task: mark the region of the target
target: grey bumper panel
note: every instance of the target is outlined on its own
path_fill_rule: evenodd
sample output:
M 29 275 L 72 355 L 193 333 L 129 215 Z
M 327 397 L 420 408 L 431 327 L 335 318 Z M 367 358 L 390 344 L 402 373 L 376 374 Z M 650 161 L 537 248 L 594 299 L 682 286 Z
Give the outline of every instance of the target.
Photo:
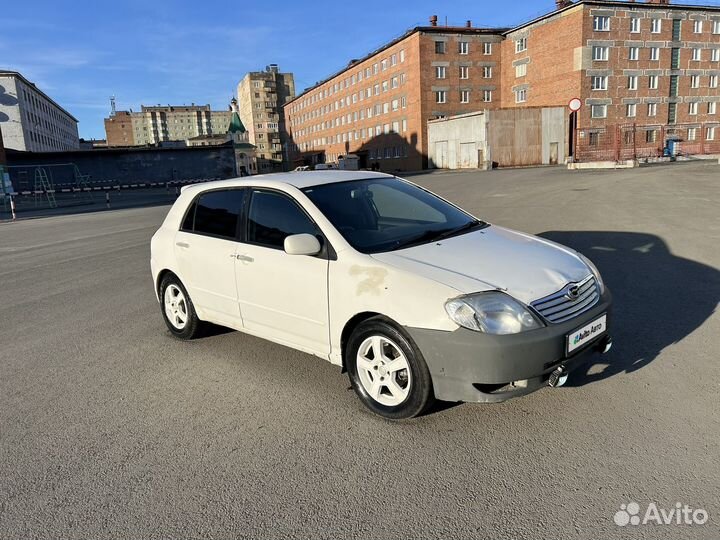
M 576 318 L 560 324 L 550 324 L 545 328 L 515 335 L 499 336 L 485 334 L 462 328 L 452 332 L 412 328 L 405 328 L 423 354 L 432 377 L 435 395 L 438 399 L 450 401 L 485 402 L 497 402 L 527 394 L 546 385 L 548 376 L 557 366 L 563 365 L 570 371 L 587 361 L 587 353 L 604 346 L 609 338 L 611 296 L 607 289 L 596 306 Z M 608 313 L 608 331 L 570 357 L 565 357 L 566 337 L 570 332 L 587 324 L 604 313 Z M 498 390 L 484 391 L 485 387 L 489 387 L 498 386 Z M 517 381 L 524 381 L 519 385 L 510 385 Z

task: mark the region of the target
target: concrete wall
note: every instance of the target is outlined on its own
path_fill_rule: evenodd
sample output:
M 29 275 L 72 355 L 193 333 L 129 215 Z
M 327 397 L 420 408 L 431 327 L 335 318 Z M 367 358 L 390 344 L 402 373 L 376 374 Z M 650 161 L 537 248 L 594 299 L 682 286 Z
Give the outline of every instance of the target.
M 542 108 L 519 108 L 483 111 L 428 122 L 428 153 L 431 167 L 456 169 L 463 168 L 485 168 L 491 162 L 500 167 L 523 166 L 564 163 L 568 152 L 568 138 L 567 111 L 562 107 Z
M 487 143 L 486 137 L 487 125 L 487 114 L 483 112 L 477 112 L 428 122 L 428 151 L 429 163 L 431 167 L 452 169 L 467 168 L 480 168 L 484 165 L 480 160 L 486 161 Z M 483 157 L 479 157 L 479 150 Z
M 16 190 L 32 188 L 35 170 L 39 166 L 44 166 L 54 184 L 72 184 L 76 181 L 73 167 L 67 164 L 75 164 L 81 175 L 89 175 L 88 182 L 99 184 L 119 182 L 126 183 L 159 182 L 205 178 L 230 178 L 236 176 L 235 152 L 232 144 L 222 146 L 161 149 L 108 149 L 84 151 L 43 153 L 7 152 L 7 156 L 11 179 Z

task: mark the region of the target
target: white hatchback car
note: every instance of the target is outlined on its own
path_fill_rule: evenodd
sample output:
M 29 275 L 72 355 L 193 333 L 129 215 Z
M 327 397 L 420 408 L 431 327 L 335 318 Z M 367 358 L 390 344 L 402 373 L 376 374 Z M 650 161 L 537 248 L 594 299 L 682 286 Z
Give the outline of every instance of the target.
M 373 412 L 395 420 L 421 414 L 435 398 L 448 401 L 497 402 L 528 393 L 545 385 L 560 386 L 591 350 L 607 351 L 611 344 L 608 328 L 611 297 L 594 265 L 579 253 L 550 241 L 488 224 L 413 183 L 386 174 L 357 171 L 323 171 L 299 175 L 291 173 L 213 182 L 185 187 L 151 242 L 151 270 L 163 317 L 172 335 L 186 339 L 196 336 L 204 321 L 226 326 L 322 357 L 346 370 L 356 394 Z

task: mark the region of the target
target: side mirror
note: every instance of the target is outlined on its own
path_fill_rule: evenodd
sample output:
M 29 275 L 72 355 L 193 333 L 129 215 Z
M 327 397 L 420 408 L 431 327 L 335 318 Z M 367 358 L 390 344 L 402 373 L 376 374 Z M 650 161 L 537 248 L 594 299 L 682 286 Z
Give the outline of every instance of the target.
M 316 255 L 321 251 L 321 247 L 320 243 L 316 237 L 307 233 L 292 235 L 285 238 L 284 243 L 284 250 L 287 254 L 294 255 Z

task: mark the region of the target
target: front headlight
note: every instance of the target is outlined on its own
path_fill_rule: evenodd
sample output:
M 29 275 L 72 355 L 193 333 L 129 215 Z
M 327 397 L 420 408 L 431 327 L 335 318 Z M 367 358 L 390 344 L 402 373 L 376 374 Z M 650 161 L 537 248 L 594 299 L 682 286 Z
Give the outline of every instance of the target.
M 599 291 L 601 295 L 604 293 L 605 289 L 604 283 L 600 274 L 597 268 L 592 261 L 580 253 L 578 254 L 581 259 L 588 267 L 595 277 L 598 284 Z
M 543 325 L 525 306 L 506 294 L 498 291 L 492 291 L 463 296 L 448 300 L 445 305 L 445 309 L 452 320 L 462 327 L 489 334 L 502 335 L 514 334 L 543 327 Z

